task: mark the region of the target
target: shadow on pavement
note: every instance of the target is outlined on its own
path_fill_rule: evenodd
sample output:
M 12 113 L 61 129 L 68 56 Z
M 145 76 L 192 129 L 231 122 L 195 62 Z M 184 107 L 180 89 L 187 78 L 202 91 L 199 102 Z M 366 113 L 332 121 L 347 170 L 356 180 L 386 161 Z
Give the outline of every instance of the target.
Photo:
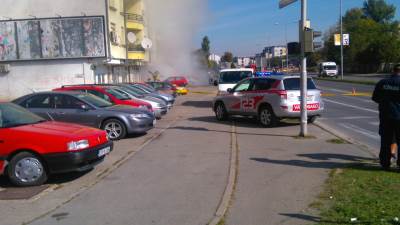
M 201 117 L 194 117 L 187 119 L 190 121 L 194 121 L 212 123 L 217 123 L 229 125 L 231 122 L 235 122 L 236 127 L 249 128 L 258 128 L 269 129 L 264 127 L 260 125 L 260 123 L 256 118 L 246 117 L 236 116 L 232 116 L 229 120 L 225 121 L 219 121 L 213 116 L 205 116 Z M 281 121 L 275 128 L 286 127 L 297 126 L 300 124 L 297 122 L 289 122 Z
M 187 101 L 182 103 L 182 106 L 187 106 L 201 108 L 208 108 L 212 109 L 212 101 Z
M 321 217 L 312 216 L 310 215 L 301 214 L 293 213 L 295 214 L 287 213 L 280 213 L 280 215 L 292 218 L 308 221 L 315 223 L 319 223 L 336 224 L 354 224 L 354 222 L 344 221 L 330 221 L 322 220 Z M 369 224 L 371 223 L 366 223 Z
M 340 168 L 348 167 L 353 165 L 356 168 L 360 168 L 360 164 L 365 163 L 366 160 L 370 161 L 376 159 L 370 158 L 360 157 L 351 155 L 335 154 L 314 153 L 316 154 L 302 154 L 296 155 L 300 157 L 304 157 L 315 160 L 323 160 L 321 161 L 311 161 L 295 159 L 291 160 L 277 160 L 265 158 L 251 158 L 249 159 L 258 162 L 275 164 L 284 165 L 307 168 L 329 169 Z M 369 166 L 363 167 L 366 169 L 375 169 L 375 166 Z M 329 160 L 340 160 L 338 161 L 327 161 Z M 376 167 L 377 170 L 380 167 Z
M 199 131 L 210 132 L 227 133 L 232 134 L 230 133 L 234 133 L 230 131 L 218 130 L 209 129 L 201 127 L 195 127 L 181 126 L 178 126 L 169 128 L 170 129 L 182 130 L 193 131 Z M 281 137 L 289 137 L 293 138 L 297 136 L 292 135 L 294 136 L 289 135 L 266 133 L 254 133 L 238 132 L 234 132 L 235 134 L 240 135 L 249 135 L 262 136 Z

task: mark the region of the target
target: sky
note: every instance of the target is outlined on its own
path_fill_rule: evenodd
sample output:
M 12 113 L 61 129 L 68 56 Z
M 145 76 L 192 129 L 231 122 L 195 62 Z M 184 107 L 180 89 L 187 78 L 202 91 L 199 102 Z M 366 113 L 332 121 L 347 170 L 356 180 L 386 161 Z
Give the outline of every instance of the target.
M 211 44 L 211 52 L 221 54 L 226 51 L 231 51 L 236 56 L 254 56 L 256 53 L 261 52 L 264 46 L 279 45 L 285 45 L 285 23 L 287 28 L 287 38 L 289 42 L 294 41 L 298 41 L 298 21 L 300 18 L 300 12 L 301 6 L 299 1 L 283 9 L 279 9 L 278 4 L 279 0 L 208 0 L 208 14 L 199 32 L 196 42 L 200 44 L 201 38 L 206 35 L 210 38 Z M 311 20 L 311 26 L 314 30 L 325 31 L 334 25 L 339 20 L 340 4 L 340 0 L 308 0 L 308 19 Z M 364 0 L 343 0 L 343 12 L 351 8 L 358 7 L 362 7 Z M 386 0 L 387 3 L 394 4 L 397 8 L 396 19 L 400 21 L 400 0 Z

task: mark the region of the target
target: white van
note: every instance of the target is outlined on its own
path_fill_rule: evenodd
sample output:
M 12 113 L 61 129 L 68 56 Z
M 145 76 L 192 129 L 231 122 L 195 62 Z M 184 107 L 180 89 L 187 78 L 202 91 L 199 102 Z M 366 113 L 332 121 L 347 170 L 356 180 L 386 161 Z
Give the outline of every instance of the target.
M 334 77 L 338 78 L 338 68 L 336 63 L 334 62 L 323 62 L 319 64 L 319 72 L 318 76 L 321 77 Z
M 218 79 L 218 88 L 219 92 L 227 92 L 228 88 L 233 88 L 237 83 L 244 79 L 251 77 L 253 77 L 253 69 L 249 68 L 243 68 L 241 69 L 227 69 L 221 70 Z

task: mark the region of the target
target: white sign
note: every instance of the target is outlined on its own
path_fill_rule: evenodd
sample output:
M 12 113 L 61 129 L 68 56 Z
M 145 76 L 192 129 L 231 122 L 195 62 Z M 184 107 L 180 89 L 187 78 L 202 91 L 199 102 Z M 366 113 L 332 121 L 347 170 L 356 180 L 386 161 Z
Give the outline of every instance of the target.
M 281 9 L 297 1 L 298 0 L 280 0 L 279 3 L 279 8 Z
M 349 46 L 350 44 L 350 35 L 348 34 L 343 34 L 343 45 L 345 46 Z M 334 37 L 335 46 L 341 46 L 341 39 L 340 34 L 335 34 Z

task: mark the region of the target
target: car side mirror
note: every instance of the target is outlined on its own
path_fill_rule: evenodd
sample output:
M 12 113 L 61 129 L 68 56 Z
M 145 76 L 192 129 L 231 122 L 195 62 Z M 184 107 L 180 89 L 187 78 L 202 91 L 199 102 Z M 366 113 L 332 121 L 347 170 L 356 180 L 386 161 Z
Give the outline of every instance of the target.
M 234 92 L 232 88 L 228 88 L 227 91 L 229 93 L 233 93 Z

